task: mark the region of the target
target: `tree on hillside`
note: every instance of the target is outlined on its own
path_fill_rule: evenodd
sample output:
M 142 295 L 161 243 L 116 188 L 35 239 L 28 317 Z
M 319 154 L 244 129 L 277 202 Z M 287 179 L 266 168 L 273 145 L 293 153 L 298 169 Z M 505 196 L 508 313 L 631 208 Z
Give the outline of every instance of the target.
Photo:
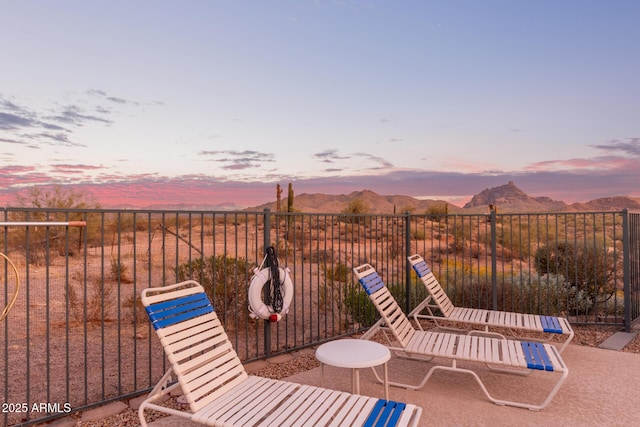
M 358 197 L 350 201 L 347 207 L 343 209 L 342 213 L 349 214 L 365 214 L 369 213 L 369 206 L 366 201 Z

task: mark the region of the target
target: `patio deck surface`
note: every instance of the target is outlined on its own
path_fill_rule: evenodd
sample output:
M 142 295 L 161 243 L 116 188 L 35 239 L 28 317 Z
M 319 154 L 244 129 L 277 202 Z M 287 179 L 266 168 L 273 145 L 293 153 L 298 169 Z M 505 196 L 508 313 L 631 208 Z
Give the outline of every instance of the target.
M 569 369 L 569 376 L 553 400 L 545 409 L 538 411 L 495 405 L 488 400 L 471 376 L 459 373 L 441 372 L 434 374 L 423 389 L 414 391 L 394 387 L 390 387 L 390 399 L 413 403 L 423 408 L 420 426 L 625 426 L 640 425 L 640 355 L 636 354 L 571 344 L 563 353 L 563 358 Z M 482 367 L 477 372 L 491 393 L 498 398 L 518 398 L 542 396 L 538 401 L 542 401 L 545 394 L 554 384 L 542 373 L 528 377 L 491 373 Z M 390 379 L 405 379 L 413 377 L 413 382 L 418 382 L 426 370 L 422 363 L 402 360 L 394 357 L 389 364 Z M 350 376 L 347 370 L 325 366 L 325 387 L 348 391 L 351 387 Z M 376 383 L 370 369 L 363 369 L 360 375 L 361 394 L 384 397 L 383 385 Z M 316 368 L 287 378 L 290 381 L 320 386 L 320 369 Z M 148 424 L 154 427 L 194 427 L 198 425 L 173 416 Z

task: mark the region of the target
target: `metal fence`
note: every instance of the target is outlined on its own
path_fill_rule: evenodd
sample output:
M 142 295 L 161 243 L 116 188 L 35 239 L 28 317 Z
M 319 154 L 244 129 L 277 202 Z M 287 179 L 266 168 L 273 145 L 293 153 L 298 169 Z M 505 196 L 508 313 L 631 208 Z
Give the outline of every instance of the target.
M 573 323 L 610 324 L 628 327 L 639 314 L 639 216 L 627 212 L 461 215 L 371 215 L 250 212 L 79 210 L 44 210 L 5 208 L 0 219 L 0 251 L 9 258 L 0 261 L 0 308 L 8 307 L 18 288 L 17 300 L 0 325 L 0 395 L 3 406 L 0 421 L 3 425 L 32 424 L 113 400 L 131 397 L 151 388 L 167 368 L 162 350 L 154 335 L 139 301 L 140 290 L 192 278 L 204 284 L 241 359 L 249 361 L 310 346 L 365 329 L 376 320 L 376 312 L 355 281 L 351 269 L 365 262 L 373 265 L 408 312 L 426 296 L 406 262 L 406 256 L 419 252 L 428 262 L 456 305 L 568 316 Z M 255 267 L 262 263 L 267 246 L 275 246 L 280 265 L 289 268 L 296 292 L 288 314 L 279 324 L 249 319 L 247 307 L 247 288 Z M 85 227 L 27 225 L 34 222 L 85 223 Z
M 624 243 L 624 251 L 625 255 L 624 260 L 625 291 L 624 295 L 625 313 L 625 330 L 630 331 L 632 324 L 640 318 L 640 212 L 630 212 L 626 210 L 623 213 L 625 222 L 624 227 L 626 231 Z

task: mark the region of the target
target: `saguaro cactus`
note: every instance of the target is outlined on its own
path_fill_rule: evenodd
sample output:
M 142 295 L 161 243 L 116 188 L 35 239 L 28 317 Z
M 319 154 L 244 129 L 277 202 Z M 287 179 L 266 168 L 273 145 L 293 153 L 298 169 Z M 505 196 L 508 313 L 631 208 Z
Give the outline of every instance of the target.
M 287 208 L 287 212 L 291 213 L 292 211 L 293 213 L 294 193 L 292 183 L 288 183 L 288 189 Z
M 279 212 L 281 211 L 281 201 L 282 189 L 280 185 L 281 184 L 277 184 L 276 189 L 277 196 L 277 200 L 276 211 Z

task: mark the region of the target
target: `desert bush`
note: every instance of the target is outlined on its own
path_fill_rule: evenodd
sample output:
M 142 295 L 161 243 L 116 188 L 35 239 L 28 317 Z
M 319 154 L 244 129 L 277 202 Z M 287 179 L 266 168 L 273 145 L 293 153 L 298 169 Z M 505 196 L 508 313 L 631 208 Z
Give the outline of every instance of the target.
M 347 283 L 351 277 L 352 273 L 351 269 L 346 265 L 342 263 L 337 263 L 333 265 L 326 265 L 323 267 L 325 278 L 328 282 L 336 282 Z
M 365 214 L 369 213 L 370 208 L 368 204 L 364 200 L 360 198 L 354 198 L 348 203 L 347 207 L 343 209 L 341 213 L 350 214 Z
M 123 307 L 129 309 L 131 313 L 131 317 L 132 321 L 141 322 L 148 321 L 149 318 L 147 314 L 144 306 L 142 303 L 142 299 L 140 295 L 139 295 L 129 297 L 123 304 Z
M 351 275 L 351 271 L 348 266 L 342 263 L 332 263 L 331 257 L 327 256 L 323 262 L 322 269 L 325 277 L 324 286 L 318 286 L 319 309 L 325 312 L 331 310 L 335 313 L 339 313 L 344 311 L 343 290 Z
M 429 207 L 426 211 L 427 218 L 431 221 L 435 222 L 439 222 L 447 219 L 448 211 L 448 204 L 445 204 L 439 205 L 434 205 Z
M 569 289 L 574 288 L 577 296 L 584 295 L 584 298 L 598 305 L 603 304 L 613 296 L 616 290 L 615 275 L 620 257 L 618 251 L 610 251 L 603 242 L 580 242 L 576 244 L 567 242 L 560 242 L 540 247 L 535 254 L 535 269 L 540 276 L 551 275 L 564 276 L 566 285 Z M 587 313 L 589 306 L 585 309 L 584 305 L 578 304 L 574 309 L 579 313 Z
M 367 328 L 373 325 L 377 320 L 377 313 L 367 294 L 365 293 L 360 284 L 356 283 L 357 284 L 348 284 L 343 287 L 343 296 L 342 298 L 344 309 L 348 316 L 350 323 L 355 325 L 357 329 L 362 328 Z
M 417 240 L 421 241 L 426 239 L 426 233 L 424 229 L 418 229 L 417 227 L 415 228 L 411 227 L 411 239 L 413 240 Z
M 346 285 L 343 289 L 343 294 L 344 308 L 354 325 L 364 328 L 371 327 L 378 320 L 379 315 L 369 297 L 359 283 Z M 405 284 L 387 284 L 387 287 L 398 303 L 404 310 L 407 296 Z M 424 296 L 418 294 L 418 287 L 410 286 L 411 294 L 410 298 L 414 301 Z
M 594 306 L 594 300 L 588 292 L 569 283 L 562 275 L 552 274 L 543 275 L 533 274 L 526 270 L 522 270 L 516 274 L 497 274 L 497 292 L 498 310 L 513 311 L 545 315 L 567 315 L 573 313 L 588 313 Z M 473 308 L 492 309 L 493 289 L 491 279 L 491 271 L 485 268 L 454 262 L 449 262 L 447 270 L 440 282 L 455 305 Z
M 104 320 L 110 320 L 112 315 L 112 311 L 116 303 L 114 296 L 114 288 L 105 284 L 100 280 L 94 280 L 89 282 L 89 286 L 84 289 L 84 292 L 79 294 L 70 283 L 65 292 L 73 319 L 78 322 L 101 322 Z
M 114 281 L 118 281 L 122 283 L 132 283 L 132 281 L 128 275 L 128 268 L 125 264 L 121 263 L 117 257 L 113 256 L 110 259 L 110 267 L 109 278 Z
M 340 220 L 345 223 L 354 225 L 357 224 L 364 224 L 368 222 L 370 226 L 372 219 L 366 216 L 369 212 L 370 208 L 368 204 L 363 199 L 359 198 L 355 198 L 349 202 L 347 206 L 340 212 L 346 216 L 341 217 Z
M 177 276 L 179 281 L 190 280 L 198 281 L 204 288 L 211 299 L 216 310 L 227 328 L 232 328 L 243 324 L 248 320 L 247 299 L 249 276 L 254 265 L 241 257 L 236 259 L 225 255 L 219 255 L 206 258 L 198 258 L 177 267 Z
M 25 213 L 24 218 L 18 219 L 25 221 L 45 221 L 54 222 L 83 221 L 86 213 L 75 210 L 88 210 L 100 208 L 100 204 L 96 201 L 92 194 L 83 190 L 55 185 L 51 187 L 30 187 L 16 195 L 16 202 L 19 207 L 35 207 L 35 211 Z M 22 228 L 11 234 L 12 244 L 22 248 L 26 251 L 29 246 L 29 262 L 37 265 L 44 260 L 45 254 L 57 252 L 63 255 L 72 255 L 81 248 L 86 231 L 84 227 L 35 227 Z M 96 227 L 90 229 L 99 232 Z

